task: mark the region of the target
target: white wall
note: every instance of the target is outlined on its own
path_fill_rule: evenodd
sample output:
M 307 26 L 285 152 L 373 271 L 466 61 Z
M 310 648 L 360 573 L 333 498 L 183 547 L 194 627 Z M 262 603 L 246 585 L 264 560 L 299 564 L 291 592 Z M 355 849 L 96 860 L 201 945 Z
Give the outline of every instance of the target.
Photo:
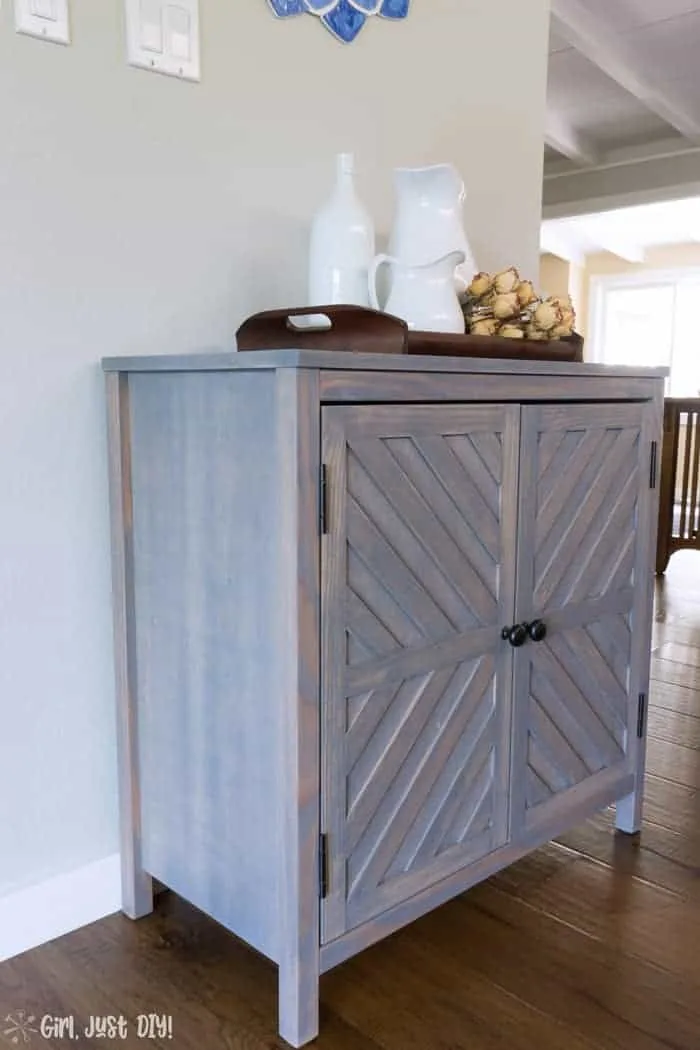
M 468 225 L 477 260 L 486 269 L 516 262 L 528 275 L 537 276 L 548 13 L 548 0 L 413 0 L 412 16 L 401 25 L 375 20 L 352 47 L 339 46 L 310 16 L 278 23 L 263 0 L 202 0 L 203 83 L 196 86 L 125 67 L 121 0 L 72 0 L 73 46 L 64 48 L 13 34 L 11 2 L 0 11 L 0 504 L 0 895 L 106 856 L 116 848 L 116 823 L 107 500 L 100 356 L 232 347 L 234 329 L 250 311 L 303 301 L 307 222 L 330 181 L 334 151 L 353 149 L 364 172 L 362 190 L 385 232 L 391 215 L 391 166 L 451 160 L 463 171 L 469 190 Z

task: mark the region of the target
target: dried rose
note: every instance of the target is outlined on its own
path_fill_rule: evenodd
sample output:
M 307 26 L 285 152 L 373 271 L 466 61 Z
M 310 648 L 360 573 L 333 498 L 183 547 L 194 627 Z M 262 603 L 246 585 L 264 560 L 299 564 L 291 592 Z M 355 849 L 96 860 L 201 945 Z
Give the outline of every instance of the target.
M 548 332 L 563 322 L 563 315 L 561 309 L 553 300 L 549 299 L 544 301 L 538 305 L 534 311 L 533 318 L 535 325 L 543 331 Z
M 475 298 L 480 298 L 490 292 L 493 287 L 493 278 L 488 273 L 478 272 L 474 277 L 469 285 L 467 290 L 469 295 Z
M 549 333 L 549 337 L 553 340 L 570 337 L 573 333 L 573 324 L 569 323 L 564 323 L 553 328 Z
M 510 267 L 509 269 L 502 271 L 495 276 L 494 281 L 495 289 L 498 295 L 514 292 L 518 287 L 520 283 L 520 275 L 515 267 Z
M 519 301 L 522 307 L 528 306 L 536 300 L 537 296 L 533 283 L 530 281 L 521 281 L 517 288 L 517 293 Z
M 497 334 L 499 328 L 499 324 L 494 318 L 489 319 L 483 319 L 474 321 L 470 326 L 470 334 L 480 336 L 493 336 Z
M 526 330 L 526 340 L 540 342 L 538 341 L 547 341 L 548 337 L 547 333 L 538 328 L 533 324 L 529 324 Z
M 576 317 L 576 313 L 570 296 L 564 297 L 552 297 L 551 302 L 558 306 L 562 313 L 563 324 L 568 324 L 575 325 Z
M 523 329 L 513 324 L 503 324 L 498 333 L 502 337 L 513 339 L 525 339 L 525 333 Z
M 505 294 L 500 294 L 496 296 L 493 306 L 493 311 L 496 318 L 502 320 L 506 320 L 514 317 L 520 312 L 520 303 L 516 292 L 512 292 Z

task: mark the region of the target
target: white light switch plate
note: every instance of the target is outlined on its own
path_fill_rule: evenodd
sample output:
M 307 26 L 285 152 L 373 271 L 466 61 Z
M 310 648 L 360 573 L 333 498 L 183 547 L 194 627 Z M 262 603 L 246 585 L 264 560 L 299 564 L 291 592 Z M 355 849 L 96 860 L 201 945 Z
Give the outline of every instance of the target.
M 200 81 L 199 0 L 126 0 L 127 41 L 129 64 L 156 72 L 196 81 Z
M 15 0 L 15 25 L 18 32 L 30 35 L 49 41 L 64 44 L 70 44 L 70 33 L 68 0 Z

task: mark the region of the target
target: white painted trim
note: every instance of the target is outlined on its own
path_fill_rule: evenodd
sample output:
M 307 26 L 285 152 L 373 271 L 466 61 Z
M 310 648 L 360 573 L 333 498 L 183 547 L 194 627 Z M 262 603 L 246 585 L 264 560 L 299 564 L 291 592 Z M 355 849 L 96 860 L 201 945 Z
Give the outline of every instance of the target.
M 695 265 L 657 269 L 647 269 L 617 274 L 598 274 L 591 277 L 591 285 L 608 289 L 619 287 L 641 287 L 662 284 L 676 284 L 681 283 L 685 280 L 697 280 L 700 276 L 700 267 Z M 677 247 L 676 245 L 663 245 L 662 248 L 670 248 Z
M 0 899 L 0 961 L 8 959 L 118 911 L 121 905 L 120 854 L 115 854 L 69 873 L 58 876 L 38 885 L 14 892 Z

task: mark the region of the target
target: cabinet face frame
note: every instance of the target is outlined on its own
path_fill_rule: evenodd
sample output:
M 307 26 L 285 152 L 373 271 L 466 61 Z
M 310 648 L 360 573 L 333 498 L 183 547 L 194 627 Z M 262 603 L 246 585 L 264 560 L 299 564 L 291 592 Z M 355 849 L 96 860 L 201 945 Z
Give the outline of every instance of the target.
M 338 937 L 504 845 L 508 838 L 508 783 L 510 763 L 512 650 L 500 636 L 514 605 L 519 419 L 519 405 L 331 406 L 323 409 L 323 460 L 327 473 L 327 534 L 322 537 L 322 713 L 321 828 L 328 837 L 329 895 L 322 905 L 322 943 Z M 430 584 L 414 559 L 412 570 L 403 562 L 409 592 L 420 577 L 418 598 L 393 592 L 400 602 L 415 600 L 445 606 L 446 548 L 466 567 L 452 566 L 461 581 L 451 581 L 468 607 L 469 589 L 480 585 L 466 549 L 485 548 L 485 535 L 466 525 L 468 500 L 462 495 L 454 502 L 446 486 L 447 477 L 459 475 L 477 503 L 480 492 L 469 471 L 481 471 L 481 484 L 491 485 L 495 595 L 486 599 L 478 623 L 450 629 L 441 613 L 442 626 L 407 648 L 398 648 L 355 668 L 347 650 L 348 540 L 353 528 L 346 518 L 353 484 L 347 473 L 350 456 L 352 473 L 376 508 L 382 506 L 394 524 L 391 540 L 379 536 L 374 540 L 390 558 L 397 529 L 410 522 L 414 555 L 439 568 Z M 348 716 L 350 697 L 371 693 L 368 703 L 379 704 L 384 682 L 409 687 L 424 675 L 433 675 L 411 709 L 412 699 L 385 697 L 387 706 L 361 747 L 378 748 L 378 734 L 387 729 L 386 749 L 370 772 L 358 810 L 368 812 L 367 828 L 355 810 L 348 814 L 352 765 L 362 766 L 365 754 L 356 755 Z M 492 773 L 485 775 L 486 796 L 478 800 L 493 812 L 487 828 L 480 836 L 470 830 L 448 847 L 451 813 L 468 802 L 477 777 L 463 778 L 473 759 L 476 775 L 485 748 Z M 426 833 L 415 856 L 391 818 L 384 833 L 376 815 L 385 807 L 394 814 L 414 810 Z M 379 862 L 363 855 L 365 832 L 375 836 L 374 849 L 390 861 L 379 885 L 359 877 L 353 892 L 348 891 L 349 866 L 379 870 Z M 395 762 L 396 781 L 424 747 L 409 787 L 392 810 L 381 790 L 389 795 L 396 784 L 376 775 L 380 762 Z M 432 726 L 463 673 L 468 700 L 451 710 L 444 736 Z M 448 793 L 442 795 L 442 760 L 462 770 Z M 494 481 L 468 438 L 488 442 Z M 464 747 L 470 732 L 454 725 L 470 709 L 469 726 L 477 734 L 474 752 Z M 393 440 L 405 449 L 401 468 L 384 444 Z M 372 586 L 384 587 L 379 554 L 375 554 Z M 462 441 L 462 466 L 448 443 Z M 381 624 L 372 619 L 368 628 L 385 636 Z M 390 757 L 405 746 L 409 752 L 402 761 Z M 460 751 L 465 750 L 465 767 L 458 766 Z M 459 532 L 463 548 L 452 542 Z M 428 503 L 431 489 L 437 504 Z

